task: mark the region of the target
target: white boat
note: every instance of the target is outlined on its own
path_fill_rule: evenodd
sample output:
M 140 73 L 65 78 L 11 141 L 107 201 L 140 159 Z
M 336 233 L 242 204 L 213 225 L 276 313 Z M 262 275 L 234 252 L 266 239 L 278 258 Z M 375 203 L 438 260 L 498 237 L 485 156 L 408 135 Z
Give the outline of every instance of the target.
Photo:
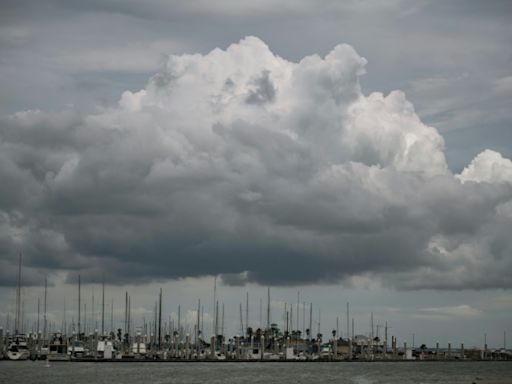
M 142 358 L 146 356 L 147 354 L 147 350 L 146 345 L 142 340 L 141 334 L 140 331 L 137 331 L 136 338 L 136 340 L 132 345 L 131 351 L 133 355 L 137 358 Z
M 87 351 L 86 350 L 83 342 L 78 340 L 74 340 L 68 348 L 67 354 L 73 359 L 74 358 L 81 358 L 85 356 Z
M 117 357 L 117 352 L 113 343 L 111 340 L 99 340 L 97 346 L 97 355 L 99 359 L 106 359 L 108 360 L 113 359 Z
M 30 357 L 30 353 L 27 342 L 27 338 L 24 334 L 16 335 L 9 340 L 9 342 L 6 355 L 8 359 L 13 360 L 26 360 Z

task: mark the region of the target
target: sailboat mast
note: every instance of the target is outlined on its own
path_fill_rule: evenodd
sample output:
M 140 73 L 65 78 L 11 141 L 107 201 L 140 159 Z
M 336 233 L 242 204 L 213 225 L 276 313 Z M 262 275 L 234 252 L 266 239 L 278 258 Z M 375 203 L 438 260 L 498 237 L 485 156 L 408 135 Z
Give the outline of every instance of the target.
M 300 327 L 300 321 L 299 323 L 300 316 L 299 316 L 300 298 L 300 291 L 298 291 L 297 294 L 297 299 L 296 316 L 297 320 L 296 321 L 296 330 L 299 331 Z
M 78 275 L 78 321 L 77 325 L 78 329 L 78 339 L 80 339 L 81 327 L 80 321 L 81 317 L 81 290 L 80 275 Z
M 259 316 L 260 314 L 259 327 L 262 328 L 263 326 L 263 318 L 262 299 L 260 296 Z
M 43 325 L 44 323 L 43 330 L 43 342 L 47 341 L 46 340 L 47 334 L 47 280 L 45 277 L 45 282 L 44 301 L 44 306 Z
M 224 337 L 224 301 L 222 304 L 222 314 L 221 331 L 222 339 L 220 340 L 222 340 L 226 339 Z
M 201 332 L 200 327 L 200 317 L 201 307 L 201 303 L 200 299 L 198 299 L 197 318 L 196 338 L 196 345 L 198 345 L 199 341 L 199 337 Z
M 104 336 L 104 326 L 105 308 L 105 283 L 104 278 L 103 276 L 102 289 L 102 314 L 101 331 L 101 335 Z
M 114 332 L 114 328 L 113 315 L 114 299 L 112 297 L 111 302 L 111 308 L 110 325 L 110 332 Z
M 159 310 L 158 329 L 158 344 L 159 350 L 161 347 L 161 338 L 162 324 L 161 326 L 162 320 L 162 288 L 160 288 L 159 303 Z
M 20 326 L 21 310 L 21 272 L 22 258 L 22 254 L 20 251 L 19 255 L 19 259 L 18 278 L 18 282 L 16 294 L 16 308 L 15 327 L 15 334 L 19 333 Z
M 40 297 L 38 297 L 37 308 L 37 336 L 39 339 L 40 323 Z
M 244 334 L 243 318 L 242 311 L 242 303 L 240 303 L 240 331 L 241 331 L 240 335 L 243 336 Z
M 177 325 L 178 329 L 178 333 L 180 341 L 181 341 L 181 305 L 178 305 L 178 323 Z
M 131 296 L 128 296 L 128 324 L 127 328 L 128 340 L 130 340 L 131 328 Z
M 270 329 L 270 288 L 268 287 L 267 310 L 267 329 Z
M 217 321 L 218 317 L 217 312 L 217 303 L 216 294 L 217 288 L 216 281 L 217 277 L 215 275 L 214 280 L 213 300 L 213 315 L 212 334 L 217 337 L 218 331 L 217 326 L 218 328 Z
M 215 332 L 215 336 L 218 336 L 219 334 L 219 307 L 219 303 L 217 299 L 215 311 L 216 315 L 215 323 L 216 325 Z
M 313 310 L 312 301 L 310 304 L 310 310 L 309 321 L 310 337 L 310 341 L 313 333 L 312 324 L 312 308 Z
M 125 295 L 125 312 L 124 329 L 124 333 L 127 333 L 128 331 L 128 294 L 126 290 Z
M 92 286 L 91 296 L 92 294 L 91 302 L 92 300 L 91 305 L 92 309 L 91 310 L 91 323 L 92 331 L 93 333 L 95 329 L 97 329 L 95 313 L 94 292 L 94 286 Z
M 249 327 L 249 293 L 247 290 L 246 295 L 246 325 L 245 323 L 246 328 L 245 330 L 246 332 Z
M 68 334 L 67 329 L 66 309 L 66 297 L 64 297 L 64 303 L 63 320 L 63 334 L 67 335 Z
M 349 338 L 349 318 L 350 320 L 349 311 L 349 302 L 347 302 L 346 307 L 346 324 L 347 338 Z

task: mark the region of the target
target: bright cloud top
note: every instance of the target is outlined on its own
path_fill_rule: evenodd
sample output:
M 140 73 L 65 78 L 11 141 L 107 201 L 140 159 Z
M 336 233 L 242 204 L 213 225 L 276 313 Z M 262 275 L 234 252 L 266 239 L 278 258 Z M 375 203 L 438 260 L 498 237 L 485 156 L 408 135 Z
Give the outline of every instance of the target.
M 4 182 L 0 187 L 1 264 L 0 283 L 9 284 L 14 280 L 17 249 L 25 250 L 28 279 L 37 284 L 45 270 L 66 271 L 72 280 L 77 271 L 99 281 L 105 271 L 110 282 L 143 282 L 156 279 L 222 274 L 227 284 L 254 283 L 284 285 L 339 281 L 349 284 L 359 275 L 403 289 L 434 288 L 442 289 L 512 287 L 512 241 L 508 232 L 512 224 L 512 162 L 489 149 L 478 155 L 460 175 L 453 175 L 446 165 L 442 138 L 435 128 L 423 124 L 402 92 L 362 94 L 358 79 L 365 71 L 366 60 L 347 45 L 338 45 L 324 58 L 313 54 L 294 64 L 276 55 L 258 38 L 248 37 L 224 50 L 216 49 L 207 54 L 170 56 L 162 70 L 139 92 L 124 91 L 118 106 L 84 117 L 70 110 L 52 114 L 39 111 L 21 112 L 0 121 L 0 176 Z

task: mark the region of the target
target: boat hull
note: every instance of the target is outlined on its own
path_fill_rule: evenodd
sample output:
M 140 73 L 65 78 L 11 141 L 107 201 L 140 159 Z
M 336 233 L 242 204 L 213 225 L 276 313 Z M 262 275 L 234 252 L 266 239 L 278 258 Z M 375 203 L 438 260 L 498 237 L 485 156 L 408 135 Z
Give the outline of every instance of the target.
M 10 360 L 27 360 L 30 356 L 30 354 L 28 350 L 23 350 L 25 351 L 20 351 L 16 352 L 12 351 L 7 351 L 7 358 Z

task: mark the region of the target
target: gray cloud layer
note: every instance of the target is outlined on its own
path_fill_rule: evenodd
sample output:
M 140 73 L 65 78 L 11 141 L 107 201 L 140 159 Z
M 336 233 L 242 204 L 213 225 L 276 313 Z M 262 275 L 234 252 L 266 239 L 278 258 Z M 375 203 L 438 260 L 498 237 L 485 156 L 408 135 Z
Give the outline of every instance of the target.
M 369 60 L 368 73 L 361 81 L 365 92 L 401 89 L 415 105 L 422 120 L 440 130 L 446 142 L 446 158 L 451 169 L 458 172 L 482 149 L 492 148 L 512 158 L 509 104 L 512 96 L 510 60 L 512 56 L 512 2 L 505 0 L 432 2 L 395 0 L 383 2 L 360 0 L 334 1 L 288 0 L 277 3 L 266 0 L 243 2 L 230 0 L 204 1 L 148 0 L 143 3 L 134 0 L 118 1 L 7 0 L 2 2 L 0 17 L 0 112 L 7 113 L 28 109 L 59 110 L 64 104 L 72 104 L 82 111 L 94 111 L 97 105 L 110 106 L 125 89 L 136 90 L 144 86 L 147 77 L 157 71 L 164 53 L 207 52 L 213 47 L 224 47 L 248 34 L 259 36 L 283 57 L 294 61 L 313 53 L 324 55 L 339 42 L 348 42 Z
M 402 92 L 362 94 L 359 79 L 367 63 L 350 45 L 338 45 L 324 57 L 313 55 L 294 63 L 276 55 L 260 40 L 250 36 L 224 50 L 216 49 L 205 55 L 173 55 L 140 92 L 124 91 L 117 106 L 92 114 L 81 114 L 70 108 L 60 112 L 22 111 L 0 119 L 0 285 L 13 284 L 18 249 L 24 249 L 27 283 L 39 284 L 47 271 L 69 272 L 72 280 L 79 269 L 90 281 L 101 280 L 104 272 L 109 283 L 145 282 L 156 279 L 222 274 L 226 283 L 237 285 L 249 282 L 278 285 L 290 285 L 342 280 L 349 285 L 358 275 L 377 279 L 401 289 L 511 288 L 512 242 L 508 233 L 512 223 L 512 162 L 494 151 L 483 151 L 457 176 L 446 165 L 443 139 L 436 129 L 423 123 Z

